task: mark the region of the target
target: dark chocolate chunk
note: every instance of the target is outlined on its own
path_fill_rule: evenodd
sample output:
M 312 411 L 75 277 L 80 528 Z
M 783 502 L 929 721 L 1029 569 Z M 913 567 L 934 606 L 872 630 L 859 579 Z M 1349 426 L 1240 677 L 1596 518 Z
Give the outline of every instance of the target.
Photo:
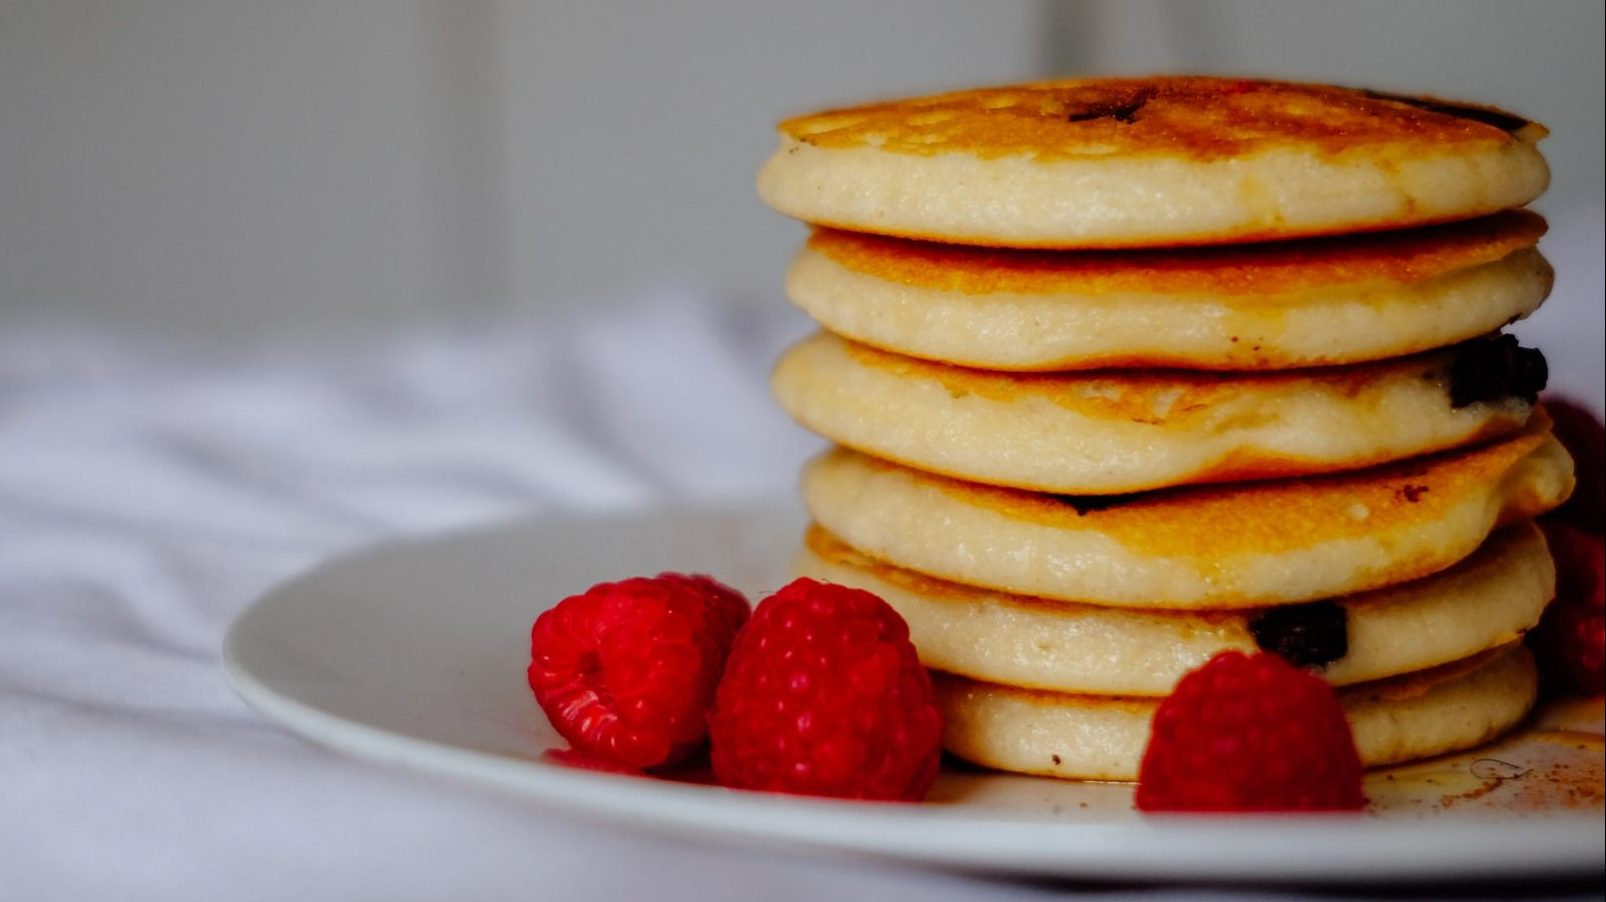
M 1091 512 L 1099 511 L 1117 507 L 1132 500 L 1136 496 L 1129 494 L 1097 495 L 1076 495 L 1055 494 L 1047 496 L 1071 507 L 1080 515 L 1085 515 Z
M 1331 601 L 1317 601 L 1269 609 L 1250 621 L 1249 628 L 1260 648 L 1281 657 L 1298 667 L 1320 667 L 1344 657 L 1348 650 L 1347 627 L 1347 611 L 1343 606 Z
M 1156 93 L 1154 88 L 1146 88 L 1127 100 L 1097 103 L 1074 110 L 1067 114 L 1067 121 L 1080 122 L 1106 118 L 1110 118 L 1124 124 L 1130 124 L 1136 121 L 1138 113 Z
M 1419 501 L 1422 495 L 1430 490 L 1429 486 L 1422 485 L 1406 484 L 1399 491 L 1400 495 L 1409 503 L 1415 504 Z
M 1458 104 L 1434 98 L 1405 95 L 1367 90 L 1361 92 L 1365 97 L 1401 103 L 1427 111 L 1486 124 L 1510 133 L 1516 132 L 1530 124 L 1528 120 L 1494 108 Z
M 1548 382 L 1548 366 L 1542 353 L 1535 349 L 1521 347 L 1514 336 L 1503 334 L 1464 342 L 1458 346 L 1449 371 L 1451 406 L 1458 409 L 1480 402 L 1490 402 L 1514 398 L 1533 404 Z

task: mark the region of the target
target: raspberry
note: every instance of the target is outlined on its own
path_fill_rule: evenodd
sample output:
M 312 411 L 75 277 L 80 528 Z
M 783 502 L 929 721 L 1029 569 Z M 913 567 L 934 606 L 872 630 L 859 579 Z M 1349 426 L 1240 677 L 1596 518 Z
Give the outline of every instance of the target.
M 1547 695 L 1601 694 L 1606 680 L 1606 594 L 1606 538 L 1585 531 L 1565 522 L 1547 520 L 1541 522 L 1557 567 L 1557 594 L 1529 639 L 1543 675 Z
M 1597 536 L 1606 533 L 1606 464 L 1606 428 L 1592 412 L 1571 401 L 1554 395 L 1545 397 L 1544 404 L 1553 421 L 1555 436 L 1567 449 L 1575 462 L 1576 487 L 1567 501 L 1549 516 L 1563 520 Z
M 1606 607 L 1606 537 L 1590 533 L 1570 524 L 1546 518 L 1540 522 L 1557 568 L 1556 596 L 1559 601 L 1584 604 L 1595 609 Z
M 1151 738 L 1141 765 L 1136 807 L 1146 811 L 1290 811 L 1357 810 L 1363 807 L 1362 768 L 1346 718 L 1332 688 L 1325 681 L 1265 652 L 1249 657 L 1238 652 L 1223 652 L 1183 678 L 1155 714 Z
M 666 573 L 654 578 L 636 578 L 594 586 L 583 594 L 572 596 L 540 615 L 532 628 L 528 683 L 555 729 L 580 753 L 627 768 L 643 769 L 674 763 L 698 748 L 706 737 L 708 712 L 734 636 L 749 615 L 749 605 L 739 593 L 707 577 Z
M 1557 601 L 1547 610 L 1535 634 L 1534 645 L 1544 678 L 1546 695 L 1599 695 L 1606 691 L 1606 612 L 1580 604 Z
M 710 722 L 713 770 L 720 783 L 735 788 L 869 800 L 919 801 L 935 781 L 940 757 L 941 722 L 929 676 L 919 661 L 902 618 L 879 597 L 864 591 L 799 578 L 760 604 L 734 644 Z
M 572 769 L 629 776 L 646 776 L 643 771 L 632 767 L 592 756 L 572 748 L 548 749 L 540 755 L 540 760 Z

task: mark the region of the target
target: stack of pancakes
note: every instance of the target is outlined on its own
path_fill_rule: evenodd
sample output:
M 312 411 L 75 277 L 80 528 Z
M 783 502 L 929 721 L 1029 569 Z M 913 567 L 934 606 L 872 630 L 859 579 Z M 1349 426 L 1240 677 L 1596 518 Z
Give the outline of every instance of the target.
M 760 173 L 759 192 L 772 207 L 816 226 L 788 276 L 788 295 L 826 329 L 791 349 L 777 365 L 773 387 L 787 411 L 838 446 L 807 465 L 802 489 L 812 519 L 799 569 L 809 576 L 873 590 L 901 612 L 938 685 L 949 751 L 977 763 L 1020 772 L 1093 779 L 1135 779 L 1154 708 L 1184 674 L 1223 650 L 1272 650 L 1338 685 L 1363 761 L 1374 766 L 1476 745 L 1519 722 L 1535 700 L 1534 663 L 1519 642 L 1552 596 L 1555 570 L 1533 518 L 1567 497 L 1573 468 L 1535 400 L 1545 378 L 1543 358 L 1498 331 L 1537 309 L 1551 287 L 1551 270 L 1535 246 L 1546 226 L 1522 207 L 1546 187 L 1540 126 L 1498 110 L 1321 86 L 1203 78 L 1069 80 L 964 92 L 817 113 L 783 122 L 781 147 Z

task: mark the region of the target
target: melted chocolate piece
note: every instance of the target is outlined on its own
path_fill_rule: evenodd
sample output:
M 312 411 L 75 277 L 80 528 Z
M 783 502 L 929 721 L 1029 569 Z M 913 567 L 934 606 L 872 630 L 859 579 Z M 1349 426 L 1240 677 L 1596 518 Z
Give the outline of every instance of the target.
M 1458 346 L 1449 370 L 1450 393 L 1452 408 L 1458 409 L 1477 403 L 1516 398 L 1532 404 L 1548 383 L 1548 366 L 1542 353 L 1535 349 L 1521 347 L 1514 336 L 1502 334 L 1468 341 Z
M 1360 93 L 1369 98 L 1397 102 L 1427 111 L 1486 124 L 1510 133 L 1517 132 L 1531 123 L 1525 119 L 1493 108 L 1457 104 L 1433 98 L 1412 96 L 1379 91 L 1365 90 Z
M 1138 113 L 1156 93 L 1154 88 L 1146 88 L 1126 101 L 1098 103 L 1070 112 L 1067 116 L 1067 121 L 1072 122 L 1090 121 L 1102 118 L 1111 118 L 1123 124 L 1131 124 L 1136 121 Z
M 1099 495 L 1075 495 L 1053 494 L 1048 497 L 1073 508 L 1079 516 L 1084 516 L 1089 513 L 1117 507 L 1132 500 L 1136 496 L 1129 494 Z
M 1281 657 L 1297 667 L 1320 667 L 1344 657 L 1348 651 L 1347 610 L 1333 601 L 1316 601 L 1302 604 L 1269 609 L 1250 621 L 1249 628 L 1260 648 Z

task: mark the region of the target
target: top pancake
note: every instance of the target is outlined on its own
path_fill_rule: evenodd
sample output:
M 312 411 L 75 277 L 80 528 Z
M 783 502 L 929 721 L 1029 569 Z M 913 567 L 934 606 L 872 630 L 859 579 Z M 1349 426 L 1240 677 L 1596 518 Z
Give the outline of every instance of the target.
M 1053 248 L 1106 248 L 1231 243 L 1397 228 L 1472 217 L 1526 204 L 1548 185 L 1548 169 L 1534 144 L 1547 133 L 1541 125 L 1490 108 L 1334 87 L 1251 80 L 1172 76 L 1054 81 L 965 91 L 826 111 L 782 121 L 780 146 L 759 175 L 759 193 L 772 207 L 803 220 L 844 229 L 968 244 Z

